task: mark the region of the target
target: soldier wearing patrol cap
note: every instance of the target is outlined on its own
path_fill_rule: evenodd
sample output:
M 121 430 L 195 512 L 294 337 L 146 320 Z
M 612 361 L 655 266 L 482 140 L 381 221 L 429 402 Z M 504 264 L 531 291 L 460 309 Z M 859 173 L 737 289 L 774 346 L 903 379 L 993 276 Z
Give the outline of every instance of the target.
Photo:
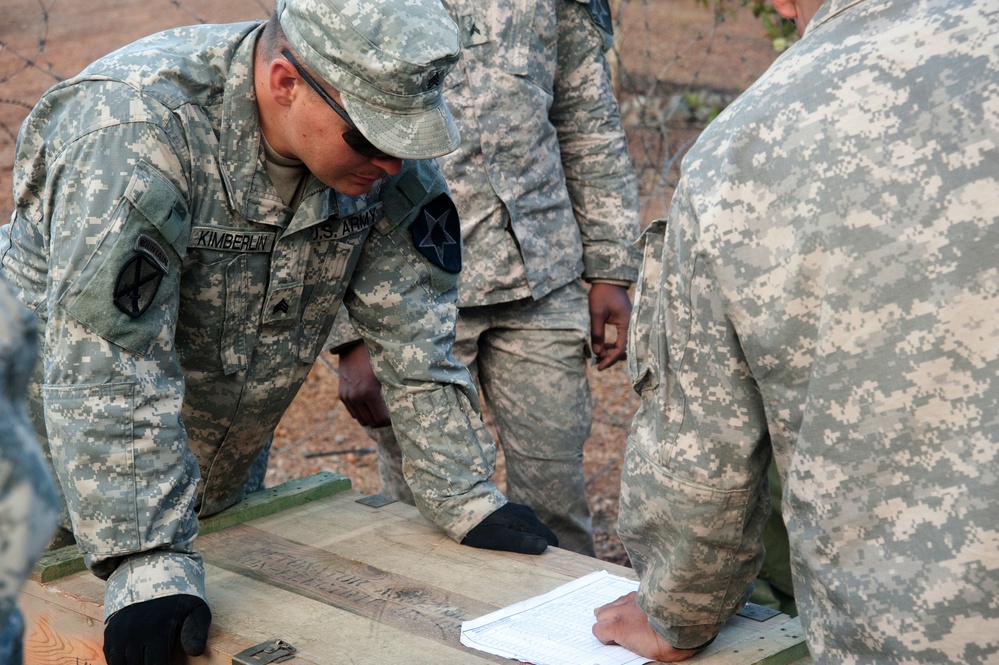
M 4 665 L 20 665 L 22 658 L 23 619 L 16 605 L 17 595 L 36 558 L 46 545 L 58 521 L 58 498 L 53 481 L 31 427 L 26 408 L 25 398 L 28 381 L 37 358 L 38 334 L 35 318 L 11 293 L 5 281 L 0 276 L 0 662 Z
M 490 482 L 496 447 L 478 418 L 478 400 L 467 369 L 453 358 L 456 276 L 462 262 L 455 208 L 433 159 L 456 148 L 459 137 L 440 90 L 458 56 L 457 26 L 438 3 L 395 0 L 281 0 L 269 22 L 185 27 L 160 33 L 123 47 L 47 92 L 22 126 L 14 175 L 15 215 L 0 233 L 1 268 L 19 297 L 37 313 L 45 329 L 43 357 L 33 382 L 33 419 L 60 480 L 75 537 L 90 570 L 105 580 L 105 653 L 110 665 L 166 658 L 180 636 L 185 653 L 201 653 L 212 617 L 205 599 L 203 563 L 193 547 L 198 518 L 240 501 L 249 469 L 310 370 L 342 301 L 359 331 L 389 359 L 380 376 L 412 473 L 418 508 L 453 539 L 474 546 L 538 554 L 557 539 L 528 508 L 510 503 Z
M 629 437 L 622 477 L 619 531 L 641 578 L 640 591 L 596 610 L 595 635 L 657 661 L 682 661 L 714 638 L 728 618 L 742 609 L 763 556 L 760 535 L 769 510 L 767 468 L 773 456 L 784 482 L 783 513 L 789 536 L 795 597 L 811 656 L 818 665 L 902 663 L 996 664 L 999 651 L 999 268 L 999 6 L 974 0 L 775 0 L 774 7 L 804 30 L 804 36 L 708 127 L 688 154 L 667 220 L 654 221 L 644 234 L 645 266 L 636 293 L 629 353 L 642 400 Z

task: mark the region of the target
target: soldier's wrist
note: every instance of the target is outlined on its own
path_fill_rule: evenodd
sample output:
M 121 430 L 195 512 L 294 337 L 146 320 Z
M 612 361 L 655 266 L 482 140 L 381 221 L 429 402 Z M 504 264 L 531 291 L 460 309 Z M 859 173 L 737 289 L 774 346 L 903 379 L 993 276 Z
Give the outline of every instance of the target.
M 331 348 L 330 351 L 333 354 L 341 357 L 354 351 L 359 347 L 363 345 L 363 339 L 356 339 L 338 345 Z
M 591 284 L 607 284 L 622 287 L 626 289 L 632 286 L 633 282 L 626 280 L 622 280 L 606 278 L 584 278 L 584 280 Z

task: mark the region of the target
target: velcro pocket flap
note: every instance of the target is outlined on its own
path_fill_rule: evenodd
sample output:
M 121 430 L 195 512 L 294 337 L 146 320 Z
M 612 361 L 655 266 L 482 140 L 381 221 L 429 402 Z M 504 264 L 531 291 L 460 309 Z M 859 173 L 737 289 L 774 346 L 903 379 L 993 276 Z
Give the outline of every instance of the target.
M 144 162 L 140 162 L 136 167 L 131 183 L 125 193 L 125 198 L 131 202 L 136 211 L 157 228 L 165 240 L 173 246 L 178 255 L 183 258 L 186 254 L 188 238 L 185 232 L 188 209 L 180 192 L 164 175 Z
M 157 337 L 173 327 L 176 318 L 179 277 L 189 233 L 186 222 L 187 208 L 179 192 L 166 177 L 140 161 L 109 223 L 109 232 L 102 245 L 79 271 L 79 277 L 61 299 L 68 312 L 95 333 L 115 344 L 141 354 L 146 354 Z

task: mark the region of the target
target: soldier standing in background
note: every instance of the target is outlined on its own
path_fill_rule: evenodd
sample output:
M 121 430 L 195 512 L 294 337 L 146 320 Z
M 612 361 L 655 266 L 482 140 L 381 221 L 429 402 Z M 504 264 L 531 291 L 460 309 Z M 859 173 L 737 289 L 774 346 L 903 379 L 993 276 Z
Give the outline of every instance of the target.
M 23 619 L 16 605 L 16 598 L 36 558 L 46 545 L 58 522 L 58 495 L 28 417 L 25 397 L 29 379 L 37 359 L 37 325 L 34 317 L 10 292 L 5 281 L 0 276 L 0 662 L 4 665 L 21 665 L 22 654 Z
M 16 295 L 36 313 L 45 329 L 42 359 L 32 383 L 32 418 L 58 477 L 87 568 L 106 581 L 104 653 L 110 665 L 166 661 L 179 647 L 192 656 L 204 651 L 211 615 L 205 596 L 204 565 L 194 546 L 199 520 L 241 500 L 248 471 L 312 367 L 343 300 L 354 324 L 387 360 L 379 372 L 402 446 L 412 466 L 411 481 L 420 511 L 451 537 L 467 545 L 536 554 L 558 541 L 527 507 L 510 503 L 490 481 L 497 449 L 478 416 L 477 395 L 467 369 L 453 358 L 459 229 L 455 209 L 433 158 L 457 148 L 459 136 L 441 94 L 441 83 L 459 56 L 458 28 L 438 3 L 401 0 L 280 0 L 271 21 L 172 29 L 125 46 L 48 91 L 21 127 L 14 176 L 15 216 L 0 231 L 0 266 Z
M 654 222 L 644 234 L 645 257 L 634 310 L 629 358 L 642 401 L 629 440 L 622 480 L 619 532 L 641 577 L 640 591 L 596 610 L 595 636 L 653 659 L 680 661 L 703 647 L 742 606 L 762 558 L 760 535 L 768 512 L 767 467 L 773 455 L 784 483 L 783 510 L 789 535 L 795 596 L 811 655 L 817 663 L 997 663 L 999 654 L 999 268 L 999 5 L 973 0 L 774 0 L 780 14 L 795 19 L 806 34 L 705 130 L 686 158 L 668 219 Z
M 447 78 L 445 94 L 463 138 L 458 150 L 438 159 L 458 209 L 464 247 L 458 299 L 460 310 L 455 355 L 471 369 L 496 426 L 506 463 L 508 497 L 533 508 L 558 536 L 561 547 L 594 556 L 592 522 L 585 494 L 583 446 L 590 433 L 592 403 L 587 376 L 587 359 L 592 353 L 600 371 L 623 359 L 631 305 L 627 290 L 637 276 L 638 251 L 632 246 L 639 233 L 637 187 L 604 54 L 611 44 L 610 15 L 605 1 L 445 0 L 444 4 L 460 28 L 462 57 Z M 407 502 L 414 500 L 404 477 L 407 464 L 393 433 L 369 359 L 377 366 L 385 362 L 369 340 L 366 348 L 348 326 L 335 326 L 330 349 L 339 355 L 339 396 L 349 411 L 377 442 L 382 493 Z

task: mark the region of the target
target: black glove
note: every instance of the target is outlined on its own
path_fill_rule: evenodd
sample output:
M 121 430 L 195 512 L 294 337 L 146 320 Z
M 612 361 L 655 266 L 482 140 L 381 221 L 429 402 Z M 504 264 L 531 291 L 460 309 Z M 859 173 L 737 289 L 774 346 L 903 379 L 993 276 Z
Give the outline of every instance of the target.
M 184 652 L 191 656 L 201 655 L 205 648 L 212 617 L 209 607 L 201 598 L 191 595 L 172 595 L 126 606 L 109 619 L 105 628 L 103 650 L 108 665 L 169 665 L 178 637 Z
M 532 509 L 524 504 L 507 503 L 488 516 L 470 531 L 461 542 L 465 545 L 478 548 L 515 552 L 527 554 L 540 554 L 545 551 L 548 545 L 558 546 L 558 540 L 555 534 L 537 518 Z

